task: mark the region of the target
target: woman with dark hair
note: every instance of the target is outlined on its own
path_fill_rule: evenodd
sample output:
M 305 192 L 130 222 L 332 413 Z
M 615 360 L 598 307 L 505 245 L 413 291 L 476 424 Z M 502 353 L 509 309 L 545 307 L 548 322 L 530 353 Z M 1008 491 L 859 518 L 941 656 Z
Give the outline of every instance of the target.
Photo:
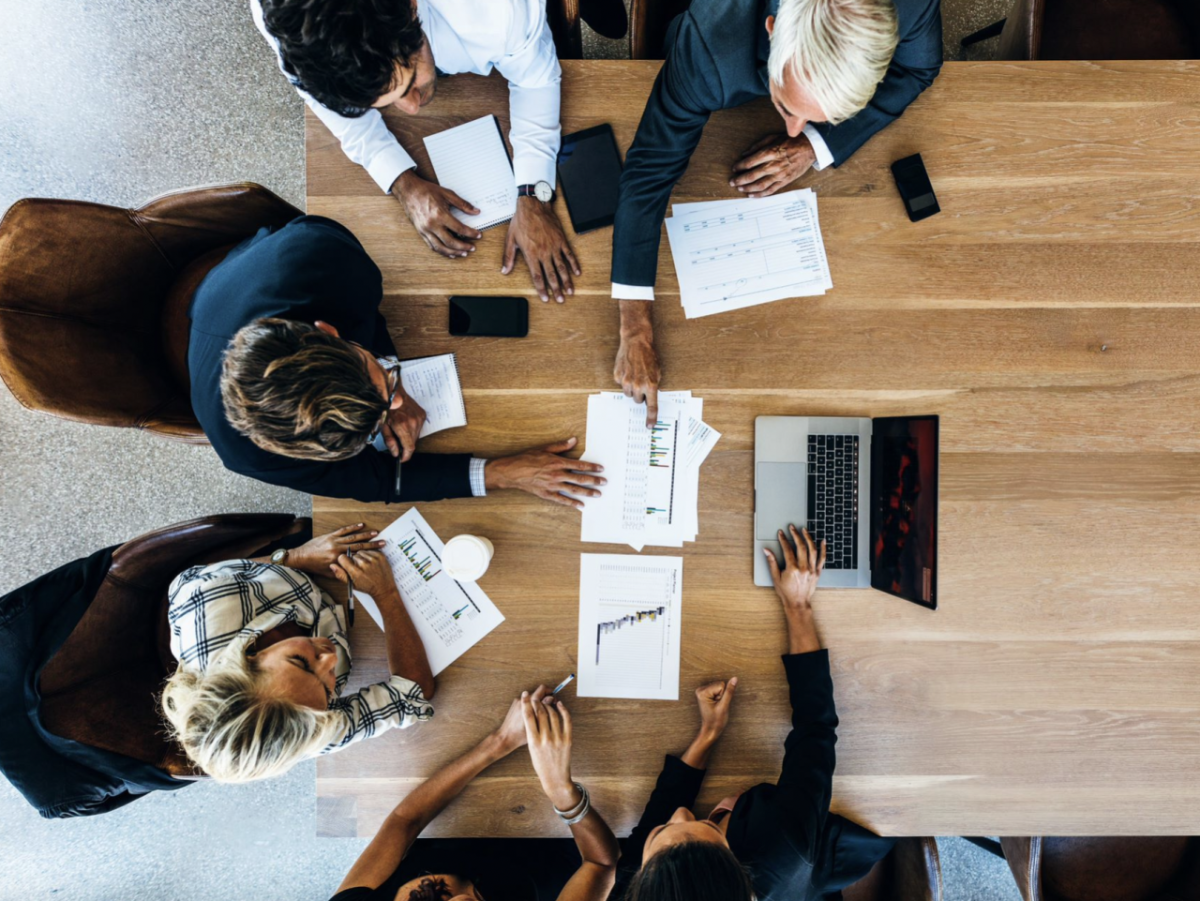
M 571 777 L 572 721 L 567 709 L 543 685 L 513 701 L 503 722 L 478 745 L 431 776 L 396 807 L 346 876 L 332 901 L 485 901 L 530 901 L 541 897 L 529 874 L 548 868 L 546 860 L 513 861 L 504 841 L 487 841 L 493 853 L 463 853 L 461 847 L 445 853 L 434 840 L 414 849 L 416 838 L 478 774 L 526 744 L 530 758 L 548 801 L 571 832 L 582 861 L 557 894 L 558 901 L 606 901 L 613 887 L 619 854 L 617 839 L 592 805 L 588 791 Z M 524 885 L 512 876 L 514 869 L 524 876 Z
M 639 824 L 623 845 L 623 854 L 631 869 L 622 873 L 625 901 L 806 901 L 840 898 L 840 890 L 863 877 L 895 844 L 829 811 L 837 724 L 827 650 L 821 649 L 810 604 L 825 561 L 825 542 L 818 548 L 806 531 L 791 527 L 789 539 L 779 532 L 784 561 L 783 569 L 772 552 L 767 550 L 775 590 L 784 610 L 788 648 L 783 658 L 793 713 L 780 776 L 775 785 L 764 783 L 723 800 L 700 821 L 690 811 L 699 792 L 711 750 L 725 728 L 738 679 L 711 683 L 696 690 L 701 716 L 700 731 L 681 758 L 669 755 Z

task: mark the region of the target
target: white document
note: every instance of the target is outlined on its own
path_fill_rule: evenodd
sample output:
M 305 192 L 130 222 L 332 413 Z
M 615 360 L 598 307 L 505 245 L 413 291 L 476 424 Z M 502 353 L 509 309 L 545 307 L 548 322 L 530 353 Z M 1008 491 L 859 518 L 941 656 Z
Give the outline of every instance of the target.
M 720 436 L 701 422 L 703 401 L 685 392 L 660 392 L 658 418 L 653 427 L 647 428 L 645 403 L 635 403 L 620 392 L 607 392 L 589 397 L 586 451 L 582 459 L 603 465 L 607 484 L 601 496 L 585 501 L 581 525 L 581 541 L 627 544 L 640 552 L 645 546 L 682 547 L 685 541 L 694 541 L 698 531 L 699 462 Z
M 482 230 L 507 222 L 515 215 L 517 199 L 513 168 L 495 116 L 490 115 L 424 138 L 424 142 L 439 184 L 450 189 L 481 211 L 478 215 L 471 216 L 456 209 L 452 210 L 454 216 L 469 226 Z
M 467 420 L 462 390 L 454 353 L 402 361 L 400 362 L 401 378 L 404 389 L 426 412 L 426 419 L 418 438 L 449 428 L 466 426 Z
M 414 507 L 383 530 L 378 537 L 388 543 L 381 549 L 391 565 L 399 593 L 423 643 L 433 674 L 437 675 L 504 621 L 504 616 L 475 582 L 457 582 L 442 570 L 443 542 Z M 355 590 L 356 600 L 383 629 L 383 619 L 373 599 L 363 592 Z
M 693 318 L 790 297 L 817 296 L 833 287 L 818 219 L 816 197 L 809 188 L 764 198 L 676 204 L 673 215 L 666 223 L 686 317 Z
M 581 554 L 578 647 L 578 696 L 677 701 L 679 693 L 682 579 L 683 558 L 662 556 L 636 557 L 631 555 Z

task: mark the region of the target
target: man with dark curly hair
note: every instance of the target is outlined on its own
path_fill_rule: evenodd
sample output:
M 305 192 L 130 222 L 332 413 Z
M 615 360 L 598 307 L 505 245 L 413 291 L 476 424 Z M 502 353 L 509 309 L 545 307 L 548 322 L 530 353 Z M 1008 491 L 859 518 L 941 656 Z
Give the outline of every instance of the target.
M 543 3 L 538 0 L 329 0 L 250 0 L 255 23 L 279 56 L 279 66 L 313 111 L 339 140 L 348 158 L 364 167 L 382 190 L 396 198 L 431 251 L 456 260 L 470 255 L 483 233 L 455 218 L 453 208 L 470 215 L 479 213 L 467 198 L 418 176 L 414 161 L 386 126 L 380 111 L 390 107 L 413 116 L 435 97 L 438 76 L 469 72 L 487 76 L 495 68 L 509 80 L 514 178 L 519 200 L 506 239 L 501 272 L 511 274 L 518 249 L 528 265 L 534 285 L 543 301 L 573 294 L 573 279 L 581 270 L 553 207 L 556 159 L 560 141 L 560 68 Z

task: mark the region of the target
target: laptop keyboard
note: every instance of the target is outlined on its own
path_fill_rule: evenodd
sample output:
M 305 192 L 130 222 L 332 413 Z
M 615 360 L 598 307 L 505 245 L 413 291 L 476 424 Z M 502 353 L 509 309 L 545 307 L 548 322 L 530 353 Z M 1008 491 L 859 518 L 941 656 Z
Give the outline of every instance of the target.
M 852 435 L 808 435 L 808 531 L 817 545 L 823 538 L 827 543 L 826 569 L 857 570 L 859 455 L 859 437 Z

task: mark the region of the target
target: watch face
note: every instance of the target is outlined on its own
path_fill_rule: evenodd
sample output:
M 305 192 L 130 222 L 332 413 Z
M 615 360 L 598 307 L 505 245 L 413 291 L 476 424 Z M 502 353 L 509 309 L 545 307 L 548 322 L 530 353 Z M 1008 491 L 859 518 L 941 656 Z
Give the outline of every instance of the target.
M 553 197 L 553 190 L 547 182 L 541 181 L 536 184 L 534 191 L 536 198 L 543 203 L 547 203 L 551 201 Z

